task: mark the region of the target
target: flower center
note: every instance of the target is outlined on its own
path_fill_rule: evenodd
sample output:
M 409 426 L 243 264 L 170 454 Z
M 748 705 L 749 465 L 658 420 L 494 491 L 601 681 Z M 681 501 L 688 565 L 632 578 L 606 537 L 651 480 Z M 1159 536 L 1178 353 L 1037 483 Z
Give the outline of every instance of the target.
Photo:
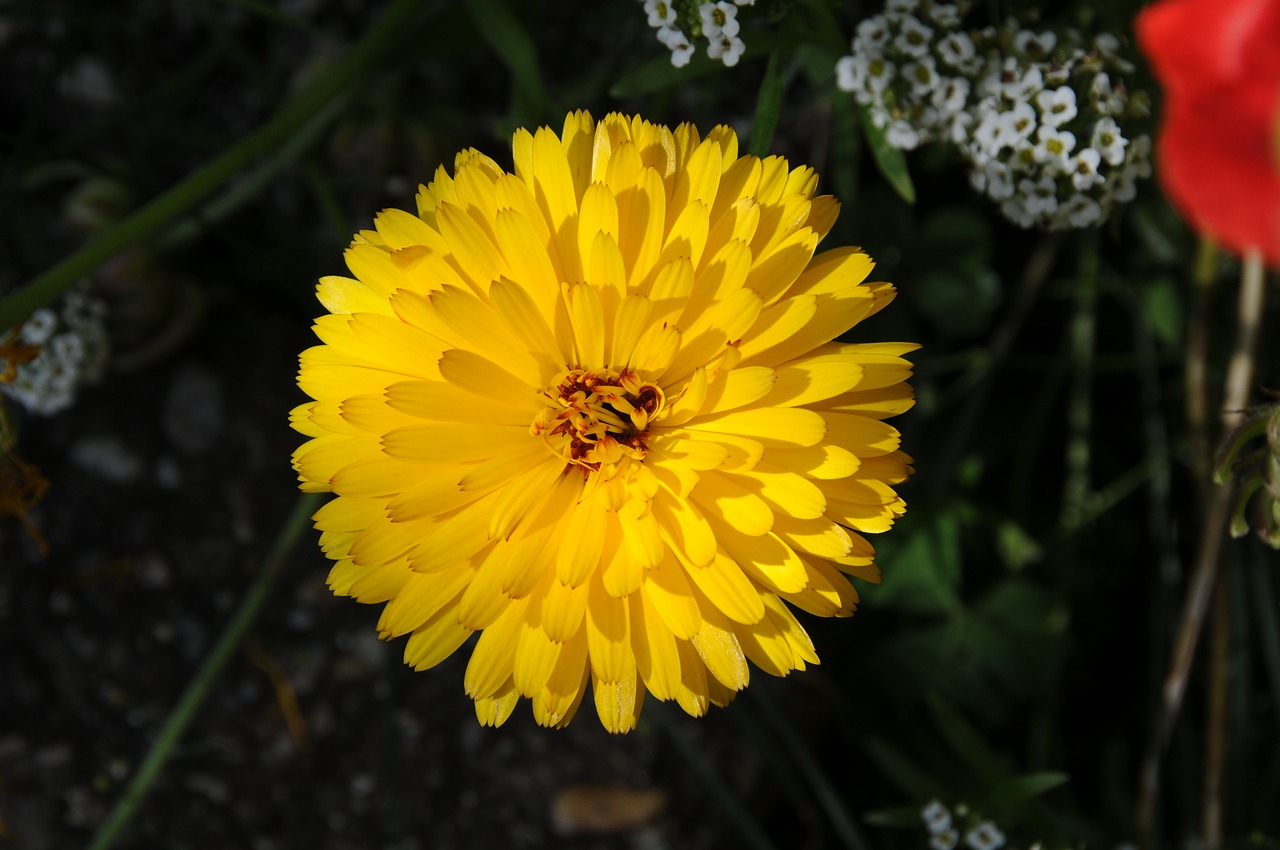
M 643 461 L 646 451 L 645 439 L 649 425 L 662 411 L 666 398 L 657 385 L 642 382 L 633 371 L 625 369 L 621 372 L 606 368 L 592 369 L 571 369 L 562 374 L 554 385 L 542 392 L 549 403 L 535 417 L 530 427 L 530 434 L 541 437 L 550 448 L 569 463 L 591 470 L 618 464 L 627 458 Z

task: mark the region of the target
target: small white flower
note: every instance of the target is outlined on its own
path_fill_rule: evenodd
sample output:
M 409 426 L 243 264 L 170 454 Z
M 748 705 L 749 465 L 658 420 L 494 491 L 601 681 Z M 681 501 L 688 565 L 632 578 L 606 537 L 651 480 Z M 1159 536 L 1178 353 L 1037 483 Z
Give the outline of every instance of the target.
M 987 821 L 980 824 L 966 833 L 965 840 L 966 845 L 974 850 L 998 850 L 1005 844 L 1005 835 L 991 822 Z
M 1037 127 L 1035 110 L 1026 101 L 1020 101 L 1015 103 L 1012 109 L 1001 114 L 999 118 L 1004 128 L 1003 133 L 1004 144 L 1012 146 L 1030 137 Z
M 1075 135 L 1067 131 L 1061 131 L 1052 125 L 1042 124 L 1037 131 L 1037 137 L 1038 143 L 1035 148 L 1035 155 L 1038 162 L 1051 164 L 1056 171 L 1066 172 L 1069 167 L 1068 163 L 1070 154 L 1074 149 L 1076 142 Z
M 1002 114 L 997 112 L 979 112 L 982 116 L 977 127 L 972 134 L 977 153 L 982 157 L 992 157 L 998 154 L 1007 144 L 1007 128 L 1002 118 Z
M 1097 148 L 1104 160 L 1111 165 L 1120 165 L 1125 160 L 1125 148 L 1128 144 L 1128 140 L 1124 137 L 1114 119 L 1107 117 L 1098 121 L 1094 128 L 1092 138 L 1092 145 Z
M 945 121 L 955 114 L 963 111 L 967 102 L 970 89 L 970 83 L 965 77 L 945 78 L 932 92 L 931 101 Z
M 903 79 L 910 84 L 913 94 L 922 99 L 927 98 L 938 84 L 938 77 L 933 58 L 926 55 L 917 61 L 905 64 L 902 70 Z
M 735 4 L 739 6 L 752 6 L 755 4 L 755 0 L 734 0 Z
M 709 42 L 707 50 L 708 56 L 713 59 L 720 59 L 726 67 L 732 67 L 736 65 L 745 50 L 745 43 L 736 36 L 722 34 L 718 38 Z
M 1053 178 L 1046 175 L 1036 180 L 1024 178 L 1018 182 L 1018 190 L 1023 198 L 1023 202 L 1028 213 L 1035 217 L 1043 215 L 1051 215 L 1058 209 L 1057 184 Z
M 673 6 L 664 0 L 645 0 L 644 8 L 648 15 L 648 22 L 651 27 L 658 28 L 675 25 L 677 21 L 677 15 Z
M 1103 182 L 1104 178 L 1097 172 L 1101 161 L 1101 155 L 1097 149 L 1090 147 L 1083 150 L 1069 161 L 1072 182 L 1076 189 L 1082 192 L 1086 191 L 1093 186 Z
M 930 19 L 938 26 L 945 29 L 953 29 L 959 26 L 961 22 L 961 16 L 959 8 L 956 4 L 944 3 L 932 3 L 928 12 Z
M 1036 95 L 1036 103 L 1039 108 L 1041 120 L 1044 124 L 1055 127 L 1059 126 L 1075 117 L 1078 113 L 1075 91 L 1067 85 L 1052 90 L 1046 89 Z
M 944 122 L 945 137 L 950 140 L 953 144 L 962 145 L 967 141 L 969 135 L 968 130 L 974 119 L 970 113 L 962 111 L 950 115 Z
M 1150 136 L 1144 134 L 1133 139 L 1128 149 L 1124 169 L 1136 178 L 1149 178 L 1152 173 L 1150 157 L 1152 144 Z
M 972 40 L 968 35 L 962 32 L 951 32 L 939 39 L 936 46 L 937 55 L 944 62 L 958 69 L 962 68 L 976 56 L 976 50 Z
M 1001 213 L 1010 221 L 1021 228 L 1028 229 L 1035 225 L 1036 217 L 1027 207 L 1022 197 L 1015 196 L 1003 202 L 1000 206 Z
M 867 63 L 864 57 L 853 55 L 848 55 L 840 58 L 836 64 L 836 85 L 841 91 L 854 92 L 861 88 L 862 82 L 866 75 L 866 69 Z
M 985 193 L 994 200 L 1000 201 L 1005 200 L 1012 196 L 1015 190 L 1012 173 L 1007 165 L 997 160 L 990 160 L 985 163 L 983 170 L 985 178 Z
M 908 16 L 903 19 L 901 28 L 898 35 L 894 40 L 894 46 L 904 53 L 916 58 L 923 57 L 929 52 L 933 31 L 914 17 Z
M 35 311 L 20 328 L 19 337 L 20 341 L 28 345 L 43 345 L 52 337 L 57 325 L 57 316 L 53 311 L 47 308 L 42 308 Z
M 858 24 L 852 46 L 856 54 L 860 50 L 883 47 L 889 41 L 890 33 L 886 20 L 881 14 L 873 17 L 865 19 Z
M 885 133 L 886 142 L 891 146 L 903 150 L 914 150 L 920 143 L 920 135 L 916 128 L 910 123 L 902 119 L 895 119 L 889 123 Z
M 109 344 L 104 323 L 105 309 L 101 303 L 78 292 L 68 293 L 59 314 L 49 309 L 37 310 L 19 330 L 19 339 L 28 344 L 41 346 L 34 359 L 15 365 L 16 376 L 12 382 L 0 383 L 0 392 L 12 397 L 33 413 L 50 416 L 72 406 L 77 388 L 96 379 L 103 373 Z
M 693 45 L 681 31 L 677 30 L 679 38 L 672 41 L 668 46 L 672 50 L 671 61 L 673 66 L 678 68 L 686 66 L 691 60 L 695 50 Z
M 1125 110 L 1127 98 L 1123 88 L 1116 89 L 1112 87 L 1109 75 L 1104 72 L 1100 72 L 1094 78 L 1090 85 L 1090 95 L 1094 108 L 1104 116 L 1121 115 Z
M 723 0 L 718 2 L 700 4 L 699 9 L 703 33 L 708 40 L 713 43 L 722 35 L 731 38 L 737 36 L 740 26 L 737 17 L 737 7 Z
M 1110 193 L 1111 199 L 1119 203 L 1127 203 L 1135 199 L 1137 194 L 1136 182 L 1133 175 L 1129 170 L 1125 168 L 1116 177 Z
M 930 850 L 954 850 L 958 843 L 959 837 L 956 831 L 952 829 L 933 835 L 930 840 L 929 845 Z
M 952 820 L 949 810 L 939 800 L 933 800 L 922 809 L 921 816 L 931 834 L 935 834 L 950 829 Z
M 886 7 L 886 12 L 898 15 L 907 15 L 915 11 L 918 6 L 918 0 L 887 0 Z
M 659 28 L 656 33 L 657 39 L 670 50 L 675 50 L 677 46 L 683 43 L 688 43 L 688 39 L 683 31 L 677 28 L 664 26 Z
M 1083 194 L 1076 194 L 1060 205 L 1054 217 L 1049 224 L 1050 229 L 1055 230 L 1090 227 L 1103 221 L 1105 214 L 1101 206 L 1094 200 Z
M 1107 60 L 1119 70 L 1124 73 L 1131 73 L 1134 69 L 1134 65 L 1123 57 L 1120 52 L 1121 42 L 1116 35 L 1109 33 L 1101 33 L 1094 39 L 1094 45 L 1100 56 Z
M 896 74 L 896 67 L 890 62 L 884 59 L 872 59 L 868 62 L 864 84 L 866 91 L 877 96 L 883 94 Z
M 1008 78 L 1002 78 L 1001 94 L 1010 100 L 1017 101 L 1029 100 L 1032 96 L 1043 89 L 1043 78 L 1040 68 L 1034 65 L 1024 69 L 1018 66 L 1016 58 L 1010 57 L 1006 64 L 1005 74 Z M 1009 67 L 1009 62 L 1013 63 L 1013 69 Z
M 1120 45 L 1120 41 L 1118 37 L 1111 33 L 1101 33 L 1095 37 L 1094 44 L 1102 56 L 1110 58 L 1118 56 Z
M 1044 84 L 1046 88 L 1055 88 L 1068 84 L 1073 66 L 1070 62 L 1066 64 L 1058 64 L 1054 63 L 1046 65 L 1043 71 Z
M 1014 37 L 1014 45 L 1017 50 L 1033 60 L 1039 60 L 1048 56 L 1056 45 L 1056 34 L 1050 30 L 1038 34 L 1028 30 L 1021 30 Z

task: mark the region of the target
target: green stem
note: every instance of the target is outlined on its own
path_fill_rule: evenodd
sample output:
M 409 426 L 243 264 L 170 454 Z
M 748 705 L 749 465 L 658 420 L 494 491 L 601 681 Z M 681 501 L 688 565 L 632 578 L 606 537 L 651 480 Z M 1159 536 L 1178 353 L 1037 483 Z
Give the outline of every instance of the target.
M 108 818 L 95 835 L 88 850 L 108 850 L 136 812 L 198 710 L 204 703 L 218 677 L 256 619 L 275 584 L 289 555 L 321 501 L 321 495 L 309 494 L 300 497 L 277 538 L 234 617 L 223 632 L 169 716 L 146 757 Z
M 0 332 L 16 326 L 107 261 L 175 221 L 180 216 L 254 162 L 278 149 L 294 132 L 341 93 L 375 61 L 391 39 L 402 36 L 410 19 L 421 9 L 421 0 L 397 0 L 348 54 L 262 127 L 125 219 L 110 228 L 0 302 Z
M 1092 419 L 1091 392 L 1093 379 L 1096 327 L 1097 265 L 1097 231 L 1090 231 L 1081 236 L 1080 274 L 1075 284 L 1075 310 L 1070 331 L 1073 372 L 1067 410 L 1068 437 L 1065 458 L 1066 471 L 1060 524 L 1065 529 L 1074 530 L 1079 528 L 1085 515 L 1090 488 L 1090 470 L 1091 450 L 1089 435 Z

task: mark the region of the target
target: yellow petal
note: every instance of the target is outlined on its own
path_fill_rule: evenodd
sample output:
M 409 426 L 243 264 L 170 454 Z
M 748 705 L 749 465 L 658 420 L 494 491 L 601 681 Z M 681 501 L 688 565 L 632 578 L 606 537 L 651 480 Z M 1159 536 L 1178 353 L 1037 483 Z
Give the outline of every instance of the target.
M 551 323 L 555 315 L 555 305 L 559 298 L 559 282 L 561 277 L 554 263 L 555 255 L 550 253 L 546 243 L 533 224 L 514 208 L 498 211 L 496 219 L 496 236 L 501 253 L 509 270 L 509 278 L 527 293 L 547 323 Z
M 364 283 L 349 278 L 334 276 L 322 277 L 317 288 L 317 298 L 330 313 L 343 314 L 370 312 L 391 315 L 391 310 L 386 298 L 380 295 Z
M 700 628 L 701 620 L 700 613 L 684 568 L 669 549 L 662 564 L 649 571 L 642 589 L 666 625 L 676 637 L 682 640 L 689 640 Z
M 676 639 L 664 622 L 647 594 L 640 593 L 629 596 L 631 639 L 639 676 L 651 693 L 660 700 L 674 699 L 680 691 L 680 662 Z
M 441 233 L 448 243 L 451 251 L 449 256 L 455 269 L 471 290 L 479 294 L 487 292 L 489 285 L 502 271 L 502 256 L 487 232 L 464 210 L 450 203 L 444 203 L 437 209 L 437 222 Z
M 433 667 L 454 653 L 474 633 L 458 623 L 456 612 L 459 596 L 455 596 L 434 615 L 415 630 L 406 643 L 404 654 L 404 662 L 419 671 Z
M 864 460 L 864 465 L 867 458 L 881 455 L 886 455 L 898 449 L 900 444 L 900 435 L 897 429 L 881 420 L 858 415 L 835 412 L 822 412 L 821 417 L 826 421 L 828 442 L 847 448 Z
M 561 644 L 551 641 L 535 620 L 532 624 L 527 619 L 521 626 L 514 659 L 513 683 L 517 691 L 525 697 L 533 697 L 544 689 L 553 673 L 562 648 Z M 534 605 L 529 610 L 538 618 L 539 606 Z
M 804 519 L 814 519 L 822 516 L 826 507 L 826 500 L 822 490 L 810 480 L 797 473 L 762 463 L 754 469 L 737 473 L 738 480 L 769 504 L 774 515 L 785 514 Z
M 757 590 L 740 566 L 726 554 L 718 553 L 711 563 L 704 567 L 686 567 L 686 573 L 695 591 L 695 597 L 700 597 L 699 611 L 704 623 L 708 616 L 707 602 L 733 621 L 745 624 L 757 623 L 764 613 Z
M 628 675 L 617 681 L 605 681 L 593 676 L 593 692 L 598 716 L 606 730 L 615 734 L 628 732 L 635 728 L 641 708 L 645 691 L 636 674 L 634 657 L 628 652 L 629 666 Z
M 565 643 L 561 650 L 554 670 L 545 689 L 533 698 L 533 708 L 535 719 L 540 725 L 559 728 L 567 724 L 575 714 L 586 689 L 589 671 L 586 636 L 582 630 Z
M 777 378 L 773 369 L 761 366 L 736 368 L 726 373 L 713 383 L 709 384 L 706 400 L 702 408 L 702 412 L 709 413 L 723 412 L 748 405 L 768 396 L 773 397 L 771 391 L 774 387 Z
M 512 673 L 518 635 L 523 621 L 527 604 L 525 600 L 513 600 L 496 620 L 483 630 L 470 658 L 464 677 L 464 688 L 467 695 L 477 700 L 497 695 L 504 686 L 508 684 Z
M 653 311 L 653 306 L 649 299 L 643 296 L 634 294 L 626 297 L 618 306 L 612 336 L 607 364 L 620 366 L 630 362 L 635 348 L 641 336 L 653 323 L 650 318 Z
M 677 647 L 680 658 L 680 673 L 681 679 L 679 691 L 676 696 L 677 702 L 686 713 L 693 717 L 703 717 L 709 708 L 709 699 L 707 667 L 690 640 L 678 640 Z
M 586 623 L 588 651 L 593 677 L 597 682 L 616 683 L 626 680 L 629 668 L 634 679 L 634 658 L 630 648 L 628 607 L 626 601 L 612 596 L 607 591 L 598 577 L 589 584 Z
M 552 640 L 563 643 L 569 641 L 582 631 L 581 627 L 586 609 L 589 592 L 586 584 L 575 587 L 570 587 L 554 579 L 549 584 L 542 602 L 541 619 L 542 628 Z
M 531 395 L 527 398 L 514 398 L 482 392 L 479 386 L 464 388 L 444 382 L 415 380 L 398 382 L 388 387 L 385 393 L 386 403 L 393 409 L 418 418 L 444 422 L 470 422 L 499 425 L 529 425 L 539 409 Z
M 666 545 L 679 552 L 684 560 L 697 567 L 706 566 L 715 557 L 716 539 L 709 524 L 698 509 L 689 501 L 666 489 L 653 502 L 651 508 Z M 664 552 L 661 560 L 667 560 Z
M 692 642 L 711 675 L 726 688 L 732 691 L 739 691 L 747 686 L 749 679 L 749 670 L 740 645 L 734 633 L 734 626 L 713 601 L 703 598 L 699 600 L 703 623 L 697 635 L 693 637 Z M 759 608 L 763 617 L 763 605 L 758 594 L 754 594 L 755 604 Z
M 427 574 L 414 572 L 409 575 L 405 584 L 384 609 L 377 625 L 380 636 L 386 638 L 394 638 L 418 629 L 451 601 L 456 599 L 476 571 L 472 568 L 459 568 Z
M 575 345 L 576 363 L 579 368 L 595 368 L 604 363 L 605 351 L 605 337 L 604 316 L 599 294 L 594 286 L 583 283 L 573 285 L 568 288 L 567 295 Z
M 501 726 L 508 719 L 519 699 L 520 694 L 509 679 L 496 693 L 491 696 L 475 699 L 475 705 L 476 717 L 481 726 L 495 728 Z
M 822 416 L 810 410 L 799 408 L 769 408 L 765 407 L 710 415 L 700 415 L 685 425 L 685 429 L 691 431 L 737 435 L 756 440 L 766 447 L 790 448 L 816 445 L 827 433 L 827 424 Z
M 413 463 L 448 463 L 489 458 L 509 449 L 520 447 L 531 439 L 527 427 L 504 425 L 468 425 L 453 423 L 428 423 L 407 426 L 392 430 L 382 440 L 383 448 L 389 456 Z

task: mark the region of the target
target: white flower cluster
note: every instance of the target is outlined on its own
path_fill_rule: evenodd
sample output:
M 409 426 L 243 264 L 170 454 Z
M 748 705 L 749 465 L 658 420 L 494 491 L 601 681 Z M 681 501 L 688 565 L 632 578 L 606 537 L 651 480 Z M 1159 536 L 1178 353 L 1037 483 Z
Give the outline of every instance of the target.
M 105 308 L 102 303 L 80 292 L 72 292 L 65 297 L 60 312 L 45 308 L 36 311 L 19 328 L 16 340 L 17 345 L 39 348 L 34 358 L 14 364 L 16 374 L 12 381 L 0 383 L 0 389 L 34 413 L 50 416 L 71 406 L 78 388 L 101 377 L 107 359 L 108 339 L 104 322 Z M 0 353 L 0 372 L 8 364 Z
M 929 850 L 953 850 L 960 845 L 961 837 L 960 832 L 953 820 L 952 811 L 935 799 L 921 810 L 921 816 L 930 835 Z M 998 850 L 1005 846 L 1005 836 L 992 821 L 981 821 L 964 830 L 963 839 L 964 847 L 970 850 Z M 969 814 L 967 807 L 962 805 L 956 807 L 956 816 L 964 817 Z
M 739 36 L 738 7 L 754 5 L 755 0 L 741 0 L 697 3 L 686 0 L 643 0 L 644 9 L 648 16 L 648 24 L 657 30 L 657 39 L 671 51 L 671 63 L 678 68 L 687 65 L 695 52 L 694 41 L 699 38 L 706 40 L 707 55 L 731 67 L 737 64 L 745 50 L 745 44 Z
M 1150 136 L 1126 137 L 1119 121 L 1144 113 L 1146 97 L 1131 97 L 1115 75 L 1133 70 L 1119 55 L 1119 39 L 1104 33 L 1090 49 L 1059 43 L 1058 34 L 1021 29 L 1012 19 L 1004 27 L 965 31 L 960 23 L 967 10 L 963 5 L 922 0 L 889 0 L 885 13 L 861 21 L 852 42 L 852 54 L 837 61 L 837 85 L 865 105 L 889 144 L 905 151 L 935 140 L 953 143 L 970 165 L 972 186 L 999 204 L 1003 215 L 1020 226 L 1059 229 L 1082 228 L 1101 224 L 1115 206 L 1136 197 L 1135 180 L 1151 175 Z

